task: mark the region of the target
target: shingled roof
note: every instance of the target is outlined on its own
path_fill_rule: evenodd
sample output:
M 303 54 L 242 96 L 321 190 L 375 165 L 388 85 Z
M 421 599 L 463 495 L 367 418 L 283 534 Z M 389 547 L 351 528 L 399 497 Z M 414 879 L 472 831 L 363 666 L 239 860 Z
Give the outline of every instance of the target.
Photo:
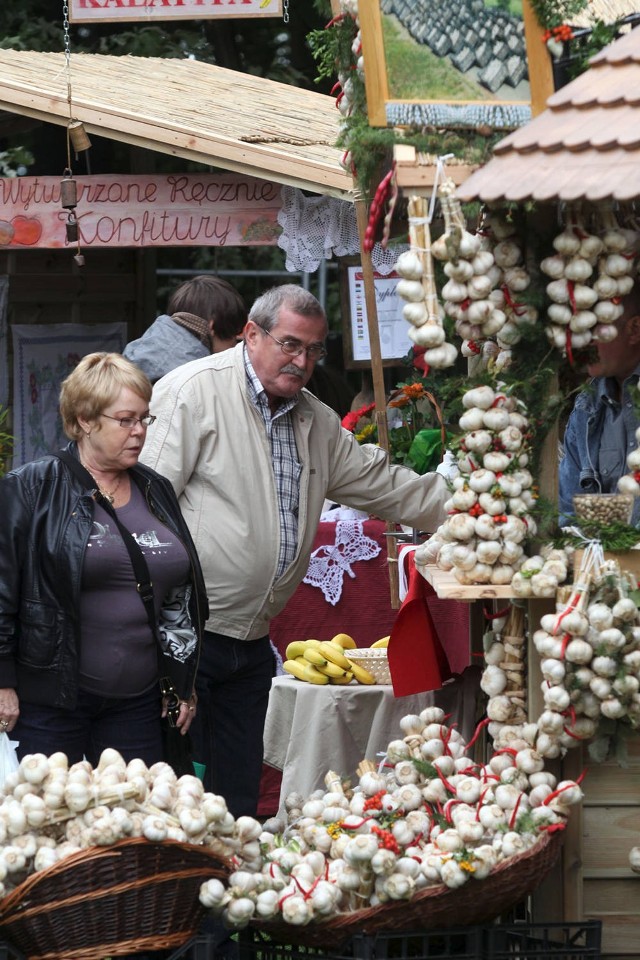
M 637 27 L 595 55 L 588 71 L 552 95 L 547 101 L 547 108 L 537 117 L 498 143 L 491 160 L 458 188 L 461 199 L 495 202 L 599 200 L 610 199 L 627 201 L 640 196 L 640 28 Z

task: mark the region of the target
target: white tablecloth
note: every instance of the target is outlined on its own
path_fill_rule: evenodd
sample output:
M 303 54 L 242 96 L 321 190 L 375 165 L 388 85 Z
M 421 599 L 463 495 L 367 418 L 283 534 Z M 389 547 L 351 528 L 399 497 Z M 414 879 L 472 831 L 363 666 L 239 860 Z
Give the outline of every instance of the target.
M 289 675 L 276 677 L 272 683 L 264 735 L 264 762 L 283 772 L 279 813 L 283 811 L 284 798 L 294 790 L 306 797 L 316 789 L 323 787 L 325 774 L 330 770 L 355 782 L 357 766 L 363 758 L 376 761 L 391 740 L 403 737 L 398 723 L 404 715 L 418 713 L 427 706 L 435 704 L 451 715 L 449 722 L 457 722 L 457 728 L 468 740 L 475 728 L 478 686 L 480 670 L 473 666 L 439 690 L 400 698 L 394 698 L 392 685 L 316 685 L 300 681 Z

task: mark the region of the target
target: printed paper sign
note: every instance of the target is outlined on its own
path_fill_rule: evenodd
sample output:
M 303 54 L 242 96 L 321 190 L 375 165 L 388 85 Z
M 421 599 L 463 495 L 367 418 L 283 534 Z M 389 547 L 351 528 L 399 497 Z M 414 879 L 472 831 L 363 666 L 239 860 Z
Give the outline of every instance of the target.
M 408 325 L 402 314 L 402 301 L 395 290 L 401 277 L 394 273 L 384 276 L 374 272 L 374 282 L 381 354 L 382 359 L 398 359 L 406 355 L 412 345 L 408 337 Z M 369 361 L 371 357 L 368 323 L 366 310 L 364 278 L 361 267 L 348 267 L 350 310 L 351 314 L 352 354 L 354 361 Z

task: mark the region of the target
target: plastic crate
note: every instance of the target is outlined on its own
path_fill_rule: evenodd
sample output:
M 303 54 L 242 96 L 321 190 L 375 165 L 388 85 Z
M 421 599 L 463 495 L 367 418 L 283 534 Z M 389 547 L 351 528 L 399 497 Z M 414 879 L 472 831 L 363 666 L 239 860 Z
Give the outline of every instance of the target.
M 5 941 L 0 941 L 0 960 L 25 960 L 22 954 L 13 947 L 12 945 Z
M 483 938 L 483 927 L 476 926 L 456 929 L 367 935 L 355 935 L 339 950 L 333 951 L 327 948 L 280 944 L 258 931 L 244 930 L 237 937 L 237 960 L 482 960 Z M 178 956 L 187 960 L 213 960 L 215 952 L 212 939 L 206 936 L 197 936 L 187 944 L 179 954 L 172 954 L 169 960 L 178 960 Z
M 595 920 L 581 923 L 516 923 L 509 925 L 498 925 L 485 928 L 483 960 L 601 960 L 601 944 L 602 922 Z

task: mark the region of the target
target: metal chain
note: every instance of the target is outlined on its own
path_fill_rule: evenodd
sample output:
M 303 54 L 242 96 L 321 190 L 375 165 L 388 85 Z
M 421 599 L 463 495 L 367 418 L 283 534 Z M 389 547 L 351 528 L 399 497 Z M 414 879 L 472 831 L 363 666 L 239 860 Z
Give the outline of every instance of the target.
M 70 57 L 69 9 L 68 0 L 63 0 L 63 23 L 64 49 L 66 66 L 67 84 L 67 98 L 69 110 L 69 119 L 72 120 L 72 105 L 71 82 Z M 71 154 L 69 133 L 67 128 L 67 168 L 71 172 Z
M 288 24 L 290 19 L 289 12 L 289 0 L 283 0 L 283 20 L 285 24 Z

